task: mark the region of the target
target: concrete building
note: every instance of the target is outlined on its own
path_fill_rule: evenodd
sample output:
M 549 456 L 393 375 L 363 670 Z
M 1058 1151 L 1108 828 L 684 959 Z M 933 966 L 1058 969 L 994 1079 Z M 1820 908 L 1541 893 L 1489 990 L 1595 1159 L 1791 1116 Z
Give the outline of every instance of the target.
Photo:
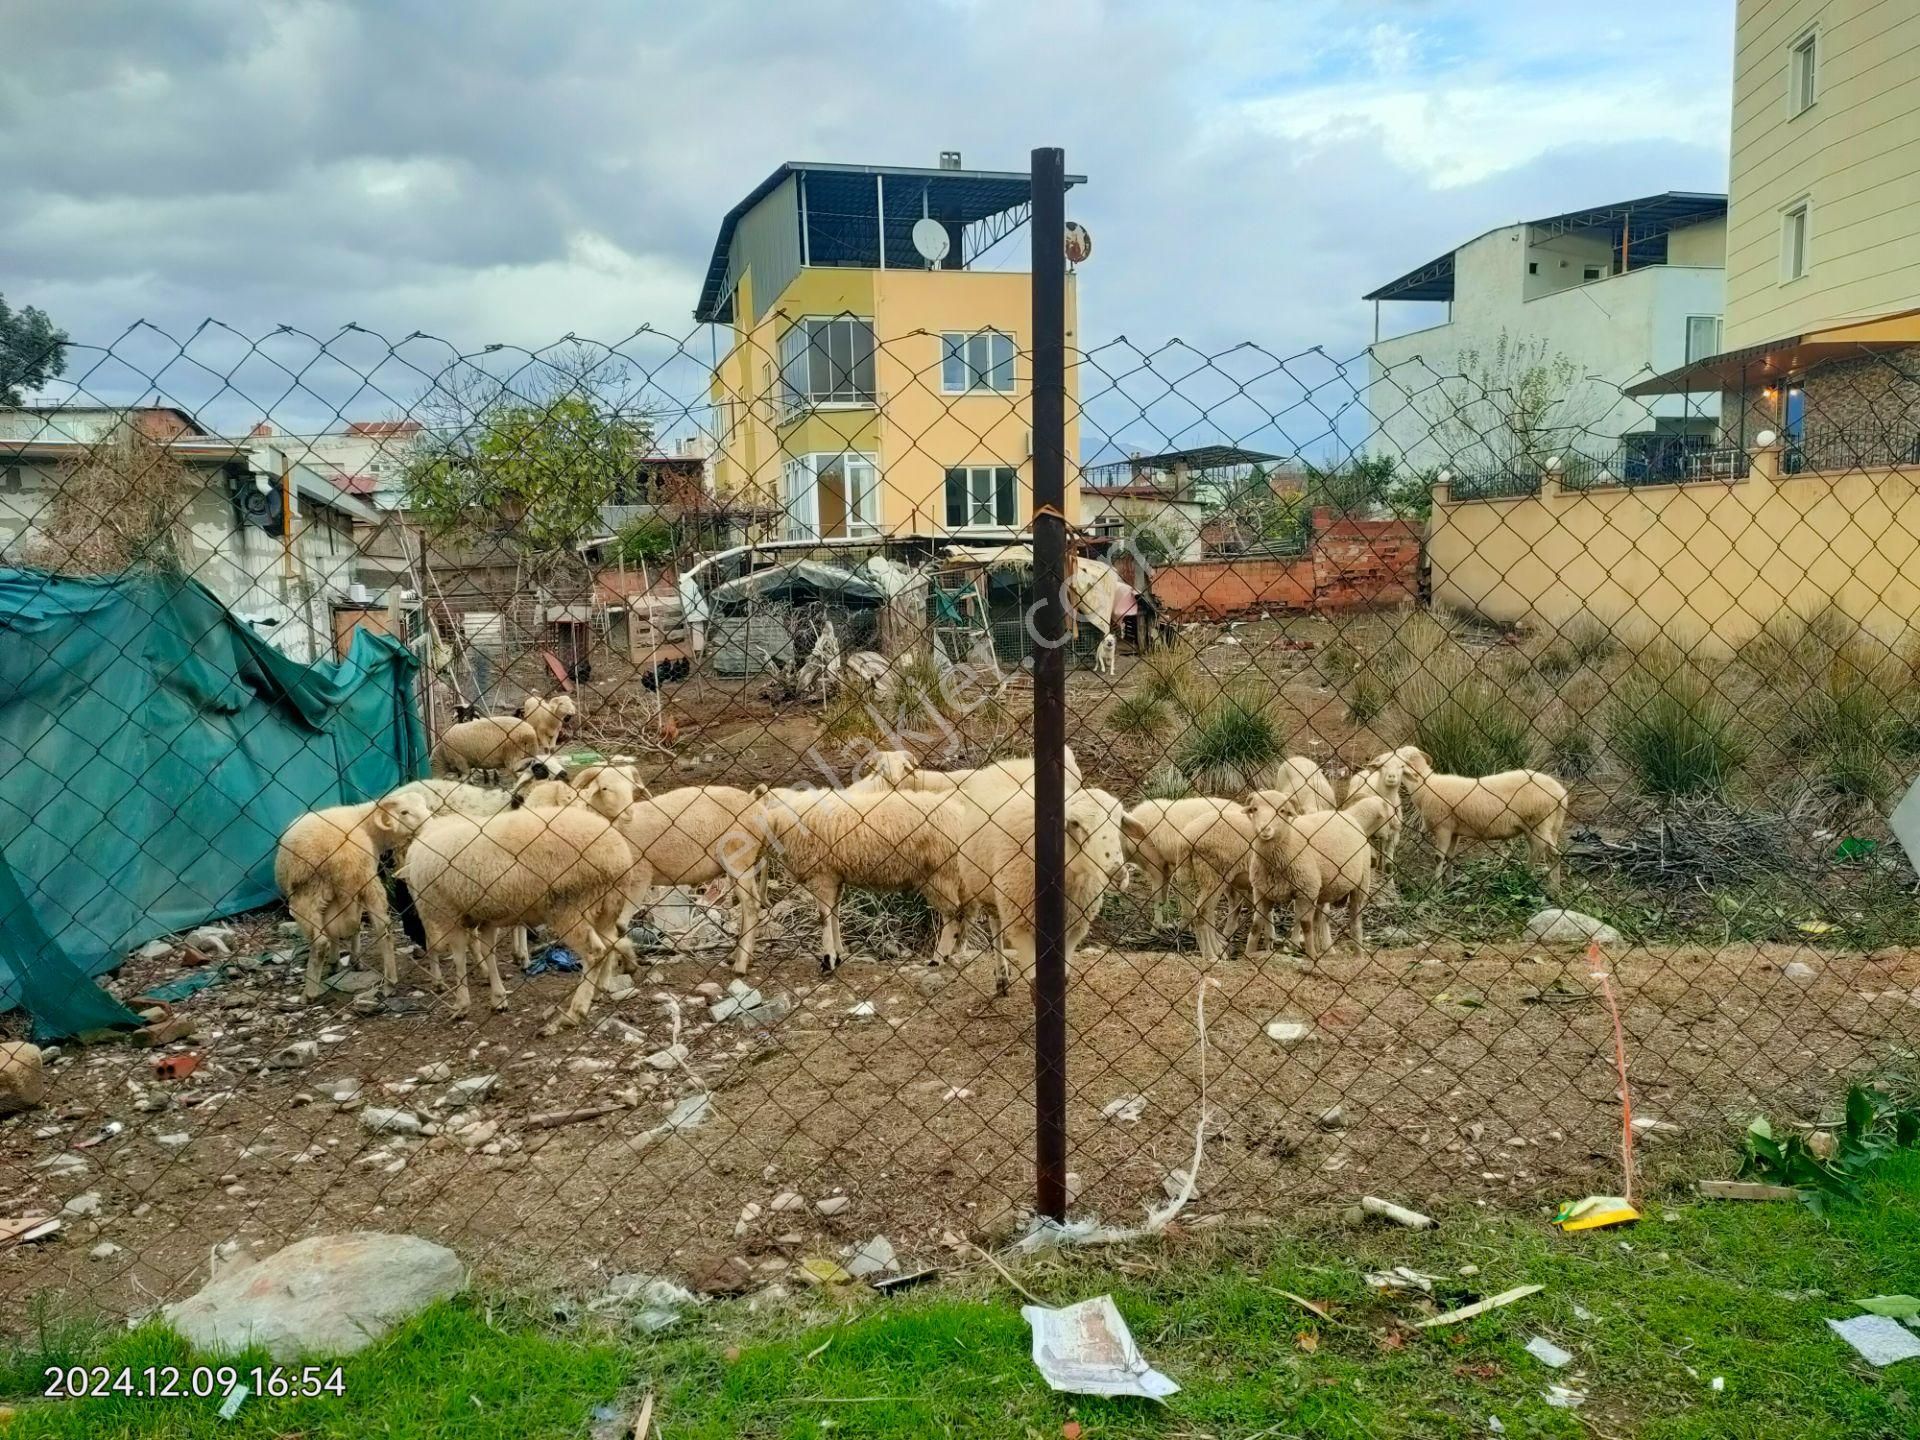
M 370 603 L 355 541 L 355 528 L 378 519 L 370 507 L 265 438 L 229 439 L 211 434 L 183 411 L 165 407 L 58 406 L 0 410 L 0 562 L 25 564 L 52 521 L 52 505 L 86 462 L 127 441 L 128 431 L 162 447 L 188 471 L 190 490 L 179 528 L 184 569 L 284 653 L 304 662 L 334 654 L 338 611 L 360 611 Z M 245 518 L 238 499 L 264 482 L 287 491 L 278 514 L 267 517 L 281 534 Z
M 1920 458 L 1920 109 L 1920 6 L 1888 0 L 1740 0 L 1737 13 L 1731 134 L 1728 290 L 1724 352 L 1640 387 L 1649 396 L 1707 383 L 1726 392 L 1726 444 L 1742 454 L 1767 430 L 1786 441 L 1785 470 L 1909 464 Z
M 1545 457 L 1520 453 L 1536 448 L 1582 456 L 1597 469 L 1670 466 L 1689 444 L 1706 445 L 1717 428 L 1717 386 L 1702 394 L 1627 400 L 1620 392 L 1631 383 L 1718 351 L 1724 301 L 1727 205 L 1725 196 L 1670 191 L 1500 227 L 1424 264 L 1363 297 L 1375 303 L 1376 341 L 1370 347 L 1367 404 L 1376 431 L 1364 443 L 1368 452 L 1393 454 L 1413 469 L 1496 473 Z M 1445 305 L 1444 319 L 1420 329 L 1381 337 L 1381 306 L 1388 301 Z M 1554 396 L 1538 415 L 1516 420 L 1509 395 L 1529 371 L 1546 373 Z
M 1031 276 L 1023 271 L 986 269 L 981 261 L 1017 254 L 1019 241 L 995 248 L 1022 225 L 1031 199 L 1025 173 L 963 170 L 952 154 L 936 169 L 787 163 L 775 170 L 724 217 L 694 318 L 726 328 L 712 382 L 715 490 L 731 506 L 780 508 L 779 539 L 1015 531 L 1031 521 Z M 1077 454 L 1077 393 L 1069 366 L 1067 452 Z M 1073 346 L 1076 288 L 1070 275 L 1066 287 L 1068 346 Z M 1073 486 L 1066 495 L 1069 520 L 1078 512 Z

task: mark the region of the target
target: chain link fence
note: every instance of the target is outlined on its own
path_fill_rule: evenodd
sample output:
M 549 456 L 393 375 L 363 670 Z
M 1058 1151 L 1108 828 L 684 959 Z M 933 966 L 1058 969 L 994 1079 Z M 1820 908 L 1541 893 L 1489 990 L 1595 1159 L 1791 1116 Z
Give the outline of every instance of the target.
M 1034 1199 L 1036 1122 L 1034 678 L 1047 596 L 1035 582 L 1033 342 L 1010 328 L 880 334 L 859 314 L 776 317 L 719 352 L 705 331 L 466 353 L 430 338 L 138 328 L 68 354 L 69 400 L 0 411 L 0 794 L 6 1034 L 47 1048 L 7 1051 L 0 1139 L 0 1291 L 133 1311 L 192 1291 L 214 1256 L 257 1255 L 309 1233 L 402 1228 L 446 1242 L 501 1280 L 574 1286 L 598 1271 L 665 1273 L 711 1291 L 793 1282 L 799 1261 L 885 1236 L 900 1267 L 1020 1232 Z M 1534 1205 L 1617 1188 L 1622 1140 L 1612 1017 L 1585 947 L 1596 936 L 1617 997 L 1641 1146 L 1724 1138 L 1758 1111 L 1812 1121 L 1852 1076 L 1910 1070 L 1920 1015 L 1914 876 L 1887 819 L 1920 755 L 1914 355 L 1861 350 L 1767 389 L 1700 372 L 1671 396 L 1478 368 L 1110 341 L 1067 354 L 1066 821 L 1066 1185 L 1072 1214 L 1127 1227 L 1183 1198 L 1183 1224 L 1387 1195 L 1414 1205 Z

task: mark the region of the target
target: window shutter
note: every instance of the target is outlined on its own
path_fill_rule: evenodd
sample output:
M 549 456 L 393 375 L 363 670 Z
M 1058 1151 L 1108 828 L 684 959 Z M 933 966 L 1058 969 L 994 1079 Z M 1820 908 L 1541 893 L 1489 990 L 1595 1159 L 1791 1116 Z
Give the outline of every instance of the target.
M 1015 491 L 1016 473 L 1011 467 L 999 467 L 995 473 L 996 506 L 997 522 L 1003 526 L 1015 525 L 1017 513 Z

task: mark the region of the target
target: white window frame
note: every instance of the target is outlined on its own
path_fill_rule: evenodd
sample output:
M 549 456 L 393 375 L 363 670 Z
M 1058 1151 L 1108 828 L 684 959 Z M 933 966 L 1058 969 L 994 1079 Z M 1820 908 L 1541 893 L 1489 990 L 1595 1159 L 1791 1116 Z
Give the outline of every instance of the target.
M 989 462 L 978 464 L 963 464 L 946 467 L 942 474 L 942 504 L 948 531 L 1016 528 L 1019 522 L 1019 471 L 1017 466 Z M 946 508 L 946 478 L 952 471 L 966 474 L 966 517 L 957 522 Z M 999 476 L 1003 471 L 1011 474 L 1012 514 L 1004 518 L 999 518 L 997 502 Z M 979 517 L 983 507 L 987 511 L 985 519 Z
M 872 409 L 877 405 L 877 349 L 871 317 L 844 315 L 808 315 L 795 320 L 779 338 L 775 370 L 779 394 L 778 411 L 782 421 L 816 410 Z M 817 327 L 840 327 L 848 328 L 848 373 L 843 377 L 828 376 L 829 384 L 823 392 L 814 390 L 811 357 Z M 859 384 L 859 331 L 856 327 L 863 327 L 870 383 L 863 389 Z M 799 366 L 807 369 L 807 388 L 803 390 L 793 383 Z M 831 337 L 828 341 L 829 371 L 833 370 Z
M 1780 284 L 1789 284 L 1804 278 L 1811 270 L 1811 217 L 1812 207 L 1810 197 L 1803 196 L 1781 208 Z M 1798 253 L 1795 257 L 1796 241 Z
M 1684 363 L 1691 364 L 1698 360 L 1720 353 L 1723 330 L 1722 316 L 1707 314 L 1686 315 L 1683 333 L 1683 347 Z M 1697 353 L 1693 341 L 1696 322 L 1706 322 L 1712 326 L 1709 348 Z
M 879 534 L 881 522 L 881 475 L 877 455 L 868 452 L 832 451 L 789 456 L 784 463 L 782 503 L 785 514 L 787 539 L 820 539 L 819 478 L 822 471 L 839 465 L 846 472 L 848 508 L 844 523 L 847 538 L 865 538 Z
M 1017 386 L 1017 346 L 1012 333 L 992 328 L 984 328 L 973 332 L 951 331 L 941 333 L 941 393 L 953 395 L 982 393 L 1011 395 Z M 984 370 L 969 352 L 977 345 L 984 345 L 986 349 Z M 961 383 L 955 384 L 950 362 L 958 361 Z
M 1819 90 L 1819 63 L 1820 37 L 1818 26 L 1802 32 L 1789 46 L 1787 67 L 1788 109 L 1789 118 L 1795 118 L 1812 108 L 1817 101 Z

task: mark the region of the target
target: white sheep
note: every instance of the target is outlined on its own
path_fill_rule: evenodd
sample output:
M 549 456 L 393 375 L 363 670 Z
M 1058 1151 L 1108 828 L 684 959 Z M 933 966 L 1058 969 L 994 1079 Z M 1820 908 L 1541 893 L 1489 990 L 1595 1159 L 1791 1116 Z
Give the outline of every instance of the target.
M 1550 883 L 1557 885 L 1561 877 L 1560 843 L 1568 814 L 1569 794 L 1564 784 L 1549 774 L 1529 769 L 1518 769 L 1476 778 L 1434 772 L 1425 754 L 1407 746 L 1398 753 L 1406 762 L 1406 786 L 1437 853 L 1435 880 L 1442 880 L 1459 839 L 1496 842 L 1524 835 L 1531 862 L 1546 864 Z
M 1034 866 L 1034 800 L 1025 796 L 988 807 L 975 797 L 959 791 L 944 806 L 943 819 L 954 828 L 958 842 L 951 857 L 931 873 L 920 890 L 944 920 L 935 955 L 936 964 L 957 949 L 961 917 L 971 908 L 989 908 L 997 924 L 996 995 L 1008 994 L 1015 970 L 1031 983 L 1035 968 L 1037 903 Z M 1068 796 L 1065 818 L 1066 961 L 1069 965 L 1096 918 L 1105 893 L 1121 881 L 1127 865 L 1123 831 L 1126 807 L 1108 792 L 1087 787 Z
M 1245 803 L 1221 798 L 1199 797 L 1204 803 L 1185 811 L 1178 827 L 1181 841 L 1187 848 L 1185 864 L 1196 885 L 1193 911 L 1195 935 L 1203 960 L 1214 961 L 1225 953 L 1228 934 L 1237 927 L 1239 900 L 1252 897 L 1249 866 L 1257 839 L 1253 811 Z M 1255 928 L 1266 922 L 1262 914 L 1254 915 Z M 1226 919 L 1219 919 L 1219 906 L 1226 905 Z
M 458 778 L 474 771 L 507 771 L 546 748 L 541 743 L 540 734 L 530 722 L 516 716 L 488 716 L 454 724 L 443 731 L 433 750 L 434 766 Z
M 306 813 L 292 822 L 279 838 L 275 860 L 275 880 L 308 944 L 304 994 L 309 1001 L 319 998 L 330 942 L 357 937 L 363 912 L 373 927 L 385 982 L 390 987 L 397 982 L 397 967 L 384 888 L 379 876 L 379 857 L 406 844 L 430 822 L 432 810 L 421 795 L 403 790 L 372 802 L 331 807 Z
M 866 760 L 862 788 L 893 788 L 902 790 L 941 793 L 967 788 L 981 794 L 1002 793 L 1033 793 L 1035 764 L 1033 756 L 1014 757 L 977 767 L 941 771 L 920 767 L 906 751 L 877 751 Z M 1065 746 L 1063 764 L 1066 791 L 1070 793 L 1081 787 L 1082 775 L 1072 748 Z
M 730 881 L 735 908 L 736 939 L 731 968 L 744 974 L 750 966 L 764 884 L 762 849 L 767 826 L 763 786 L 750 791 L 728 786 L 709 785 L 679 788 L 635 800 L 617 822 L 620 832 L 649 874 L 648 884 L 667 887 L 705 885 L 718 880 Z
M 1305 756 L 1290 756 L 1274 767 L 1272 784 L 1255 793 L 1265 797 L 1284 813 L 1301 814 L 1319 810 L 1330 810 L 1336 807 L 1335 793 L 1331 782 L 1317 762 Z
M 1378 875 L 1372 840 L 1388 823 L 1390 807 L 1384 799 L 1366 795 L 1347 808 L 1287 816 L 1263 805 L 1255 814 L 1257 842 L 1248 873 L 1256 907 L 1255 935 L 1262 929 L 1257 916 L 1268 913 L 1283 900 L 1290 902 L 1309 961 L 1317 960 L 1332 948 L 1330 910 L 1343 903 L 1348 911 L 1348 934 L 1357 949 L 1363 945 L 1362 916 Z M 1248 954 L 1253 952 L 1253 934 L 1249 935 Z
M 612 947 L 623 918 L 644 899 L 644 873 L 612 823 L 582 803 L 553 809 L 516 809 L 481 820 L 451 814 L 431 820 L 413 840 L 402 869 L 427 935 L 427 948 L 436 983 L 440 980 L 439 955 L 451 951 L 455 961 L 454 1014 L 465 1017 L 470 1007 L 468 958 L 480 960 L 487 973 L 493 1009 L 504 1010 L 508 1000 L 493 952 L 500 929 L 546 923 L 591 972 Z
M 1156 905 L 1183 874 L 1190 859 L 1193 841 L 1185 826 L 1216 814 L 1221 802 L 1211 797 L 1187 797 L 1178 799 L 1156 799 L 1139 802 L 1125 811 L 1123 830 L 1129 856 L 1141 870 L 1149 900 Z
M 518 708 L 518 715 L 532 725 L 539 738 L 539 749 L 552 750 L 565 723 L 577 716 L 577 708 L 571 696 L 562 694 L 548 698 L 527 696 Z
M 831 975 L 843 960 L 837 903 L 846 886 L 887 891 L 921 891 L 937 869 L 951 861 L 961 839 L 953 812 L 942 810 L 955 792 L 902 789 L 867 790 L 857 786 L 840 789 L 786 789 L 769 792 L 764 799 L 765 852 L 795 881 L 813 894 L 821 914 L 820 970 Z
M 1342 806 L 1350 806 L 1360 799 L 1375 798 L 1382 800 L 1390 808 L 1387 820 L 1376 841 L 1376 853 L 1383 875 L 1390 872 L 1404 831 L 1403 796 L 1406 774 L 1406 757 L 1401 751 L 1382 754 L 1353 773 L 1348 782 Z M 1416 754 L 1422 753 L 1411 747 L 1404 747 Z

